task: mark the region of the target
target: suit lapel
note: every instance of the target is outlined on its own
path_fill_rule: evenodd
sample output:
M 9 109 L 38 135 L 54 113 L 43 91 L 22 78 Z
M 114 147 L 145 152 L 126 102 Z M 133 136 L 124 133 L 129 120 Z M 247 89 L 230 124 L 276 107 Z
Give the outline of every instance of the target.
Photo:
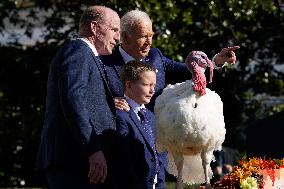
M 120 75 L 121 69 L 124 64 L 123 58 L 122 57 L 117 47 L 113 52 L 112 55 L 104 56 L 102 56 L 103 65 L 104 71 L 105 69 L 106 78 L 109 83 L 108 83 L 115 97 L 116 96 L 123 96 L 124 92 L 122 83 L 120 80 Z
M 112 53 L 114 53 L 114 57 L 115 63 L 113 64 L 113 68 L 114 68 L 117 74 L 118 78 L 120 78 L 120 74 L 121 70 L 122 67 L 125 63 L 121 54 L 119 51 L 119 48 L 118 48 Z
M 135 125 L 138 129 L 145 140 L 147 145 L 148 145 L 152 152 L 154 153 L 153 148 L 152 150 L 151 145 L 150 138 L 142 127 L 140 120 L 138 119 L 136 114 L 135 113 L 133 109 L 130 109 L 129 113 L 132 120 L 135 124 Z
M 108 81 L 106 78 L 105 71 L 103 67 L 103 65 L 99 57 L 95 56 L 93 52 L 91 52 L 92 55 L 95 62 L 95 65 L 98 69 L 100 74 L 103 81 L 103 83 L 105 87 L 106 93 L 110 94 L 108 95 L 107 96 L 108 102 L 111 110 L 114 116 L 115 115 L 116 115 L 115 111 L 116 111 L 115 105 L 113 100 L 114 98 L 112 91 L 111 91 L 109 86 Z
M 95 56 L 92 52 L 92 55 L 95 61 L 96 65 L 98 68 L 102 78 L 106 81 L 104 82 L 107 82 L 103 66 L 101 61 L 99 57 Z

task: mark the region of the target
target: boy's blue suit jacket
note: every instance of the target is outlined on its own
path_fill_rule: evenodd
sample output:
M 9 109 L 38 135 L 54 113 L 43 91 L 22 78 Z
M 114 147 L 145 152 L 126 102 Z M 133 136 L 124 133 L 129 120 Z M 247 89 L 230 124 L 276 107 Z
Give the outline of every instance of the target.
M 157 174 L 158 179 L 158 183 L 156 184 L 156 188 L 159 189 L 165 188 L 165 178 L 164 171 L 167 164 L 167 152 L 158 153 L 153 150 L 153 146 L 151 144 L 149 136 L 142 127 L 140 121 L 134 111 L 131 108 L 129 112 L 117 110 L 117 131 L 118 138 L 116 146 L 117 153 L 115 166 L 117 166 L 117 177 L 119 184 L 122 188 L 131 189 L 145 189 L 152 188 L 153 186 L 155 175 Z M 150 122 L 148 126 L 152 127 L 153 133 L 155 133 L 155 119 L 154 115 L 151 111 L 147 110 L 145 118 Z M 158 165 L 157 167 L 156 161 L 158 161 Z

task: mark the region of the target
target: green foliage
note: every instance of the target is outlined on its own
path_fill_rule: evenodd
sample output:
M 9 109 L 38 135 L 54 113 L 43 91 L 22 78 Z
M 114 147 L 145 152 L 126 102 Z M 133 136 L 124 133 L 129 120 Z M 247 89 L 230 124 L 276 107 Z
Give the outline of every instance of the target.
M 22 186 L 20 185 L 33 186 L 42 185 L 42 180 L 35 174 L 34 167 L 41 129 L 43 120 L 48 66 L 53 56 L 66 39 L 73 38 L 76 34 L 80 14 L 86 6 L 97 4 L 105 5 L 117 10 L 121 17 L 128 10 L 137 8 L 146 11 L 153 20 L 155 34 L 153 42 L 153 46 L 160 48 L 164 54 L 176 60 L 184 60 L 188 53 L 193 50 L 202 50 L 210 57 L 228 45 L 240 45 L 241 49 L 237 51 L 237 64 L 220 73 L 214 72 L 213 83 L 207 86 L 216 91 L 221 97 L 224 103 L 224 113 L 227 131 L 226 143 L 242 150 L 245 146 L 245 127 L 247 123 L 265 115 L 269 115 L 284 110 L 284 103 L 264 104 L 262 99 L 271 96 L 282 97 L 284 90 L 284 74 L 275 69 L 276 64 L 283 64 L 284 54 L 283 44 L 284 40 L 284 4 L 279 1 L 261 0 L 214 0 L 210 1 L 206 0 L 195 1 L 191 0 L 166 0 L 162 1 L 154 0 L 143 1 L 139 0 L 120 1 L 116 0 L 101 1 L 97 0 L 47 0 L 43 1 L 31 0 L 1 0 L 0 5 L 0 35 L 8 31 L 7 22 L 25 30 L 24 34 L 13 36 L 14 41 L 7 43 L 0 42 L 1 63 L 0 68 L 0 186 Z M 18 40 L 24 36 L 32 37 L 37 26 L 44 28 L 41 41 L 31 45 L 21 45 Z

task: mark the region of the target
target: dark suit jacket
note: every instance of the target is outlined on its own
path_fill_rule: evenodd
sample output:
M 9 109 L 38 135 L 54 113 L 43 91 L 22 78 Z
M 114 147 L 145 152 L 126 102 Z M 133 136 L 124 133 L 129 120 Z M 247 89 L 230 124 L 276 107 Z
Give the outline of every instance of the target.
M 157 74 L 157 81 L 155 89 L 155 94 L 152 98 L 150 103 L 145 106 L 153 112 L 154 108 L 155 100 L 159 94 L 160 95 L 167 84 L 174 84 L 180 82 L 182 82 L 186 80 L 191 79 L 191 74 L 184 63 L 174 61 L 169 59 L 163 55 L 159 49 L 155 48 L 151 48 L 151 49 L 147 57 L 145 57 L 145 62 L 151 63 L 158 71 Z M 114 97 L 122 97 L 124 93 L 122 83 L 120 79 L 120 73 L 122 67 L 125 63 L 121 54 L 120 53 L 117 47 L 111 55 L 104 56 L 100 56 L 101 59 L 105 66 L 105 69 L 110 88 Z
M 96 151 L 105 149 L 107 144 L 106 133 L 115 129 L 114 113 L 113 104 L 112 98 L 104 83 L 102 64 L 97 56 L 96 58 L 90 48 L 82 41 L 78 39 L 65 44 L 57 54 L 50 66 L 50 70 L 48 78 L 46 104 L 46 110 L 39 151 L 37 166 L 39 170 L 53 166 L 74 168 L 84 167 L 88 168 L 88 156 Z
M 157 151 L 152 149 L 150 139 L 148 134 L 142 129 L 140 121 L 137 117 L 132 108 L 129 112 L 117 110 L 117 132 L 118 138 L 115 147 L 117 151 L 116 164 L 116 171 L 118 182 L 118 188 L 133 189 L 149 189 L 153 187 L 154 179 L 155 175 L 158 174 L 158 183 L 155 185 L 157 189 L 165 188 L 165 180 L 164 169 L 167 163 L 166 157 L 168 153 L 164 152 L 158 155 Z M 154 126 L 155 122 L 154 115 L 151 111 L 147 110 L 146 117 L 148 121 L 154 132 Z M 158 168 L 156 163 L 158 160 Z

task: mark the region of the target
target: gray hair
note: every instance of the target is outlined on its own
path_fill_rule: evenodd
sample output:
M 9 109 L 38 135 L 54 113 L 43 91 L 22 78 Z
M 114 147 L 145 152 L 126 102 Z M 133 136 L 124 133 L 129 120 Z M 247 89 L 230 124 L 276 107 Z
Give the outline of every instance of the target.
M 134 28 L 134 26 L 138 23 L 142 21 L 148 20 L 152 21 L 147 13 L 140 10 L 132 10 L 128 12 L 123 16 L 122 15 L 121 22 L 121 34 L 125 33 L 129 33 L 133 32 Z

